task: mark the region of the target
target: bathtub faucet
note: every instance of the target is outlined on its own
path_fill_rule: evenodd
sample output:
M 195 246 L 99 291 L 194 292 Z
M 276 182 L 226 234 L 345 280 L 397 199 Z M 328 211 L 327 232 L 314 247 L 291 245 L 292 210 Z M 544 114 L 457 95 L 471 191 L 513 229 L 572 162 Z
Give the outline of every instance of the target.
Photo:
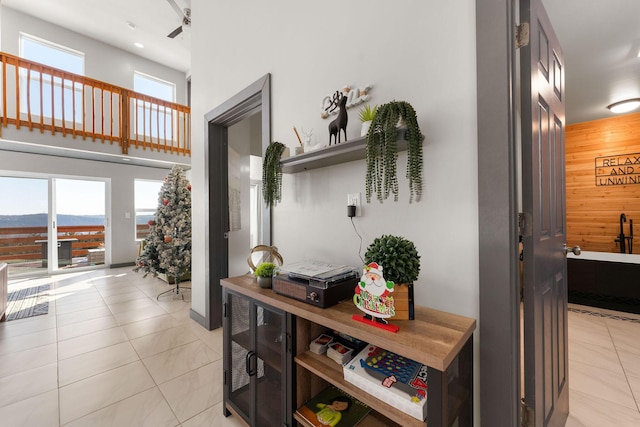
M 626 238 L 624 234 L 624 230 L 623 223 L 626 222 L 626 215 L 623 213 L 621 213 L 619 222 L 620 226 L 619 242 L 620 244 L 620 253 L 626 253 Z

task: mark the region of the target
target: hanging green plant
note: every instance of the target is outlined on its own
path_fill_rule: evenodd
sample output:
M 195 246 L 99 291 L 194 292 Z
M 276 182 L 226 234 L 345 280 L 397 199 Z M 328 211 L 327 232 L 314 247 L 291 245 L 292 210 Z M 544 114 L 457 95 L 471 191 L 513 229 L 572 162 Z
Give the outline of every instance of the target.
M 374 191 L 380 203 L 388 198 L 390 193 L 394 193 L 394 201 L 398 201 L 398 185 L 396 168 L 397 164 L 397 147 L 398 125 L 400 121 L 406 126 L 405 137 L 407 144 L 408 158 L 406 176 L 409 182 L 410 203 L 414 200 L 419 201 L 422 195 L 423 152 L 422 147 L 423 138 L 417 120 L 416 112 L 409 103 L 404 101 L 393 101 L 379 106 L 367 134 L 366 155 L 367 168 L 366 179 L 366 199 L 369 204 Z
M 263 177 L 262 181 L 263 185 L 263 198 L 268 207 L 276 205 L 281 199 L 282 175 L 280 167 L 280 162 L 281 156 L 285 149 L 285 147 L 281 142 L 274 141 L 266 148 L 263 163 Z

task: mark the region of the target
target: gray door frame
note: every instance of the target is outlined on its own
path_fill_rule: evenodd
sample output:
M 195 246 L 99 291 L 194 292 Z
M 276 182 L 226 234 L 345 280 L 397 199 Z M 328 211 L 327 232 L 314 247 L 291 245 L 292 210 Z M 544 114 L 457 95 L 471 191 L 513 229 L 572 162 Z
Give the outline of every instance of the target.
M 514 48 L 515 8 L 513 0 L 476 0 L 478 168 L 479 248 L 480 411 L 483 426 L 519 426 L 520 410 L 519 274 L 518 255 L 518 186 L 517 171 L 518 157 L 516 129 L 517 124 L 515 62 L 516 53 Z
M 228 275 L 228 242 L 225 235 L 229 231 L 228 206 L 228 186 L 227 157 L 221 154 L 227 152 L 228 142 L 228 128 L 248 117 L 261 111 L 261 141 L 263 154 L 271 139 L 271 106 L 270 73 L 262 77 L 205 115 L 205 176 L 204 183 L 209 198 L 205 205 L 205 250 L 207 262 L 205 270 L 205 319 L 195 319 L 209 330 L 222 327 L 222 293 L 219 281 Z M 271 220 L 270 209 L 263 204 L 262 221 L 262 243 L 271 245 Z

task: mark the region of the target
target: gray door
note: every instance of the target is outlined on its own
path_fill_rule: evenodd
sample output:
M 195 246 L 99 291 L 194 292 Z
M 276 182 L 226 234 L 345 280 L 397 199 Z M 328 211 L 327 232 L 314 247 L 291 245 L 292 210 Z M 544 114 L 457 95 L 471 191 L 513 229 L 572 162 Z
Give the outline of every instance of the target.
M 564 426 L 569 411 L 567 341 L 567 295 L 566 262 L 564 249 L 566 229 L 565 210 L 564 113 L 564 62 L 560 46 L 540 0 L 520 0 L 520 22 L 530 24 L 530 43 L 521 49 L 522 139 L 523 209 L 530 224 L 530 231 L 524 232 L 524 362 L 525 404 L 534 410 L 535 426 Z

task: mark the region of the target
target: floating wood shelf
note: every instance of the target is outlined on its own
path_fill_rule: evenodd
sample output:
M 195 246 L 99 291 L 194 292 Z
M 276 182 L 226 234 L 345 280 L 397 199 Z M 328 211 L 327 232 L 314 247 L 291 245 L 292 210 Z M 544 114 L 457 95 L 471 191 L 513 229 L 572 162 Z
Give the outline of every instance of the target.
M 366 155 L 366 137 L 360 137 L 320 149 L 282 159 L 280 163 L 283 173 L 291 174 L 313 169 L 325 167 L 348 162 L 365 159 Z M 398 151 L 403 151 L 407 149 L 407 143 L 405 139 L 405 134 L 406 130 L 402 129 L 398 131 Z

